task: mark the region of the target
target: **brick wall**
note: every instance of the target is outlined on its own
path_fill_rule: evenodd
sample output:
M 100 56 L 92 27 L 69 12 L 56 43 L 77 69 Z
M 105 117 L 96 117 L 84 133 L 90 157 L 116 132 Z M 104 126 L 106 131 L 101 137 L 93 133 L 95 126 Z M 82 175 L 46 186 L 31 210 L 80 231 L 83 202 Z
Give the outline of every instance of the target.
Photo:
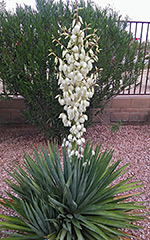
M 150 96 L 142 95 L 119 95 L 110 101 L 110 103 L 106 107 L 104 111 L 103 115 L 96 116 L 94 119 L 94 122 L 103 122 L 103 121 L 107 123 L 112 122 L 117 122 L 121 120 L 125 123 L 143 123 L 150 122 Z
M 24 99 L 21 97 L 12 98 L 14 99 L 8 100 L 4 100 L 0 101 L 0 124 L 9 123 L 25 123 L 25 119 L 23 117 L 21 113 L 21 110 L 24 109 L 25 105 L 24 104 Z
M 93 117 L 93 121 L 96 123 L 105 121 L 107 123 L 112 122 L 117 122 L 121 120 L 125 123 L 141 123 L 150 122 L 150 96 L 141 95 L 127 96 L 122 96 L 120 95 L 110 101 L 110 102 L 104 111 L 104 114 Z M 22 97 L 18 97 L 10 100 L 4 100 L 0 101 L 0 122 L 1 124 L 6 123 L 25 123 L 25 121 L 20 111 L 22 109 L 24 109 L 24 101 Z

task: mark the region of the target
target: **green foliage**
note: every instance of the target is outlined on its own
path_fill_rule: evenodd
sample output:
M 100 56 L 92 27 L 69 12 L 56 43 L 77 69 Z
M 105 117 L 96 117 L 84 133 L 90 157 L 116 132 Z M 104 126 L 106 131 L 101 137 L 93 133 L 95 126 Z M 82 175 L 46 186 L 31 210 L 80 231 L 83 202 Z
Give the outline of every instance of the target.
M 50 146 L 50 144 L 42 146 L 38 150 L 34 149 L 34 161 L 27 153 L 25 156 L 24 167 L 22 168 L 18 165 L 9 172 L 12 180 L 7 180 L 7 182 L 15 194 L 7 193 L 11 200 L 3 199 L 0 203 L 6 208 L 14 210 L 14 214 L 9 215 L 0 215 L 3 220 L 0 222 L 1 230 L 15 230 L 14 232 L 6 231 L 10 236 L 3 239 L 22 239 L 73 240 L 106 240 L 131 238 L 119 229 L 139 229 L 133 222 L 144 219 L 143 214 L 136 214 L 136 209 L 143 209 L 145 207 L 135 202 L 127 202 L 127 199 L 140 193 L 125 194 L 126 191 L 137 189 L 142 186 L 139 182 L 129 182 L 130 178 L 123 180 L 116 184 L 114 181 L 126 172 L 128 165 L 118 167 L 120 161 L 112 161 L 112 151 L 106 151 L 101 154 L 101 145 L 97 145 L 94 156 L 92 152 L 93 145 L 87 142 L 84 151 L 83 158 L 77 158 L 69 159 L 65 148 L 62 149 L 63 161 L 62 162 L 58 149 Z M 16 184 L 14 184 L 12 179 L 16 180 Z
M 16 13 L 9 13 L 1 14 L 0 21 L 1 30 L 0 39 L 0 50 L 1 54 L 0 69 L 0 76 L 5 87 L 4 93 L 19 94 L 24 97 L 26 106 L 25 116 L 29 122 L 39 127 L 49 138 L 58 137 L 58 138 L 68 134 L 68 129 L 64 127 L 61 121 L 58 117 L 61 112 L 63 112 L 63 108 L 54 97 L 59 94 L 54 64 L 54 58 L 49 56 L 49 49 L 52 49 L 59 57 L 61 53 L 61 48 L 55 46 L 52 41 L 52 34 L 58 39 L 58 30 L 60 30 L 60 26 L 70 28 L 73 17 L 73 10 L 75 6 L 61 1 L 57 3 L 52 0 L 37 0 L 37 11 L 33 11 L 30 7 L 25 6 L 25 8 L 17 7 Z M 141 67 L 142 59 L 140 55 L 137 56 L 137 42 L 133 40 L 132 35 L 126 32 L 126 23 L 121 23 L 118 14 L 108 9 L 103 10 L 97 7 L 95 9 L 94 6 L 90 1 L 87 5 L 82 1 L 78 4 L 85 9 L 78 11 L 82 17 L 84 22 L 91 23 L 91 33 L 96 27 L 98 37 L 100 35 L 99 46 L 102 50 L 99 55 L 99 61 L 97 64 L 99 68 L 103 67 L 103 71 L 99 75 L 95 89 L 95 93 L 87 113 L 89 117 L 89 124 L 91 121 L 91 108 L 97 108 L 102 110 L 109 99 L 116 95 L 126 87 L 137 80 Z M 137 58 L 135 62 L 135 57 Z
M 112 124 L 111 129 L 111 133 L 113 133 L 117 132 L 122 125 L 122 120 L 121 120 L 115 124 Z
M 38 13 L 32 10 L 28 7 L 22 8 L 18 7 L 15 14 L 6 13 L 1 19 L 1 25 L 4 30 L 0 38 L 1 44 L 1 50 L 3 54 L 2 60 L 0 67 L 1 77 L 6 90 L 4 93 L 9 92 L 14 95 L 18 93 L 24 97 L 26 106 L 25 116 L 31 124 L 36 124 L 48 137 L 61 136 L 65 130 L 61 120 L 57 119 L 61 111 L 62 113 L 62 108 L 55 97 L 58 93 L 58 86 L 56 77 L 54 73 L 54 62 L 48 57 L 49 49 L 52 45 L 51 33 L 57 34 L 57 30 L 58 28 L 56 18 L 58 17 L 54 14 L 56 11 L 56 5 L 50 5 L 47 9 L 47 14 L 43 15 L 43 13 Z M 53 13 L 52 15 L 48 16 L 49 11 Z

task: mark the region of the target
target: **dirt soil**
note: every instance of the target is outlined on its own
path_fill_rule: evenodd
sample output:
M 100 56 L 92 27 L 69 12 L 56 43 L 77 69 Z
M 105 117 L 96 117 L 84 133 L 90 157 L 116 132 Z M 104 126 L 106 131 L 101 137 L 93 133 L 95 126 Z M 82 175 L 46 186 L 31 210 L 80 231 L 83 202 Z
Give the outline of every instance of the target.
M 130 162 L 129 170 L 120 179 L 124 179 L 128 177 L 134 176 L 134 181 L 139 180 L 143 182 L 144 186 L 140 191 L 144 191 L 142 195 L 134 197 L 134 200 L 141 201 L 145 201 L 149 203 L 143 203 L 149 208 L 150 199 L 150 125 L 134 125 L 122 126 L 119 131 L 112 134 L 109 128 L 104 126 L 98 125 L 93 126 L 89 127 L 85 136 L 86 139 L 90 139 L 91 143 L 93 140 L 95 144 L 102 142 L 102 150 L 109 149 L 114 149 L 114 160 L 122 159 L 121 165 L 123 165 Z M 23 161 L 24 151 L 32 155 L 33 146 L 37 147 L 43 143 L 48 140 L 40 134 L 37 129 L 32 127 L 28 125 L 19 126 L 15 125 L 10 125 L 4 126 L 3 124 L 0 128 L 1 133 L 0 136 L 0 196 L 7 197 L 5 191 L 11 191 L 7 185 L 4 181 L 8 176 L 7 172 L 3 169 L 9 169 L 9 167 L 13 167 L 14 162 L 21 164 Z M 148 215 L 147 219 L 139 223 L 139 224 L 145 228 L 137 231 L 127 231 L 136 237 L 131 239 L 142 240 L 150 240 L 150 218 Z M 5 212 L 5 210 L 1 208 L 0 210 L 0 214 Z M 150 209 L 146 210 L 150 212 Z

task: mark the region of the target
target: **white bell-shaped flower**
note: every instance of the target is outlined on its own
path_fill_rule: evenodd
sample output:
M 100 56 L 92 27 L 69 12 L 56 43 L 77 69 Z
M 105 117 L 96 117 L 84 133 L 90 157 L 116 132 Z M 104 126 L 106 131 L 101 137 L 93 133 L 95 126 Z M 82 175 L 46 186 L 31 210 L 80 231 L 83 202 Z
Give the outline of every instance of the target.
M 78 46 L 75 45 L 72 49 L 73 52 L 78 53 L 79 48 L 78 50 Z
M 81 52 L 80 57 L 80 59 L 83 60 L 85 59 L 85 54 L 84 56 Z
M 66 73 L 67 69 L 67 65 L 65 63 L 62 68 L 63 72 Z
M 70 72 L 70 74 L 69 72 L 67 76 L 72 80 L 74 77 L 74 72 Z
M 78 52 L 74 54 L 75 60 L 77 60 L 78 62 L 79 56 L 80 56 Z M 79 66 L 79 65 L 78 64 L 78 66 Z
M 69 134 L 68 136 L 68 140 L 71 141 L 72 141 L 72 134 Z
M 71 40 L 74 42 L 78 41 L 77 40 L 77 36 L 73 34 L 71 37 Z
M 80 124 L 77 125 L 77 130 L 80 131 L 81 131 L 82 127 L 82 125 Z
M 83 78 L 82 72 L 81 74 L 78 70 L 77 77 L 80 82 Z
M 63 99 L 59 97 L 58 100 L 60 104 L 60 105 L 64 105 L 65 103 L 64 99 Z
M 74 35 L 78 35 L 80 33 L 80 29 L 81 25 L 79 22 L 78 24 L 76 24 L 72 31 L 73 36 Z
M 67 48 L 71 48 L 72 45 L 71 40 L 68 42 Z

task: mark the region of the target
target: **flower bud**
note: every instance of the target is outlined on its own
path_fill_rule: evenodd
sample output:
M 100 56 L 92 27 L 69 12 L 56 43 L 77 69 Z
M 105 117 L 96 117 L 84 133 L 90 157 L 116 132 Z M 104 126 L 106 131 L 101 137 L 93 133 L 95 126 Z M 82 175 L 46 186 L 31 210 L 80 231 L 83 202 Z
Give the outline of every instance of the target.
M 82 128 L 82 132 L 85 133 L 86 132 L 86 128 Z
M 79 72 L 78 71 L 77 76 L 78 80 L 82 80 L 83 78 L 82 74 Z
M 82 133 L 78 132 L 76 135 L 78 139 L 81 137 Z
M 85 121 L 85 120 L 82 116 L 79 120 L 80 123 L 84 123 Z
M 66 114 L 62 113 L 59 115 L 59 118 L 66 119 L 67 119 L 67 118 Z
M 80 157 L 80 155 L 78 151 L 75 151 L 75 156 Z
M 78 139 L 77 142 L 78 145 L 80 146 L 82 143 L 81 139 Z
M 65 144 L 67 147 L 69 145 L 69 141 L 66 141 Z
M 75 45 L 72 49 L 73 52 L 78 53 L 78 47 Z
M 65 73 L 67 69 L 67 65 L 65 64 L 62 69 L 64 73 Z
M 71 48 L 72 44 L 71 41 L 69 41 L 67 47 L 67 48 Z
M 80 87 L 76 87 L 75 89 L 76 93 L 80 94 L 79 93 L 81 92 L 81 88 Z
M 85 51 L 83 47 L 81 48 L 81 52 L 85 57 Z
M 81 126 L 79 123 L 77 126 L 77 130 L 80 131 L 82 127 Z
M 79 53 L 75 53 L 75 59 L 78 60 L 79 58 Z
M 75 150 L 72 150 L 70 153 L 70 157 L 74 156 L 75 152 Z
M 83 60 L 84 60 L 85 56 L 81 53 L 80 55 L 80 59 Z
M 72 134 L 69 134 L 68 136 L 68 140 L 71 141 L 72 141 Z
M 92 64 L 89 60 L 88 65 L 89 66 L 87 66 L 90 72 L 92 69 Z
M 80 70 L 83 76 L 85 77 L 87 73 L 87 69 L 83 68 L 80 69 L 82 70 Z
M 60 104 L 60 105 L 64 105 L 65 103 L 64 99 L 59 98 L 58 100 Z
M 75 35 L 79 34 L 80 30 L 80 25 L 78 24 L 76 24 L 72 31 L 72 34 Z
M 80 67 L 86 68 L 87 66 L 86 62 L 82 61 L 80 65 L 82 66 Z
M 74 42 L 76 42 L 77 38 L 77 36 L 73 34 L 71 37 L 71 40 Z
M 86 121 L 88 120 L 88 116 L 84 114 L 83 116 Z
M 95 152 L 96 151 L 92 150 L 92 156 L 96 155 L 95 154 Z
M 67 52 L 65 59 L 66 57 L 67 62 L 70 56 Z
M 71 80 L 74 76 L 74 72 L 70 72 L 68 75 L 68 76 Z

